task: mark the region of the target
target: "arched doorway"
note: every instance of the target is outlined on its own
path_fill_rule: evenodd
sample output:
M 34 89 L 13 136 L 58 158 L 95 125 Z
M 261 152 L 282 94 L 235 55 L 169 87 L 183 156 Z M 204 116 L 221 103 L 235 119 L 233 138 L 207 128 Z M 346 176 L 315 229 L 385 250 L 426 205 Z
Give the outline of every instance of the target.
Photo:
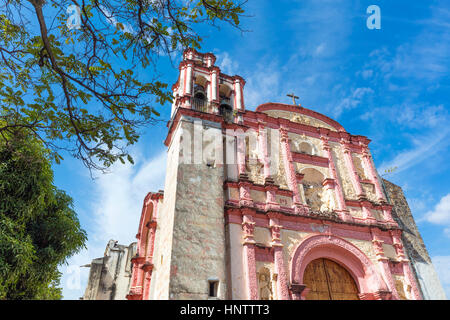
M 359 300 L 358 295 L 358 288 L 351 274 L 343 267 L 330 259 L 320 258 L 312 261 L 306 267 L 303 278 L 303 282 L 310 291 L 306 296 L 306 300 Z

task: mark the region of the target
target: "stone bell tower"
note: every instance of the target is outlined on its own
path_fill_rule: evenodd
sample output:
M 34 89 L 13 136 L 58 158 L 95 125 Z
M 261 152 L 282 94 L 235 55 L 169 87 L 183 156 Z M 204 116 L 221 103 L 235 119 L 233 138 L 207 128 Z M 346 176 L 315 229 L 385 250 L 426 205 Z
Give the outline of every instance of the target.
M 179 67 L 179 78 L 173 86 L 173 100 L 169 132 L 165 143 L 168 148 L 168 152 L 164 196 L 160 193 L 149 196 L 149 205 L 144 207 L 140 230 L 147 230 L 137 235 L 141 240 L 138 245 L 138 254 L 134 260 L 135 272 L 129 299 L 205 299 L 209 297 L 224 299 L 227 293 L 226 250 L 224 214 L 224 178 L 222 124 L 225 119 L 229 124 L 242 121 L 244 80 L 238 76 L 229 76 L 222 73 L 219 67 L 215 66 L 216 57 L 210 53 L 202 54 L 190 49 L 186 49 Z M 158 199 L 159 209 L 155 211 L 154 199 Z M 154 225 L 153 229 L 145 229 L 148 224 Z M 152 239 L 143 241 L 144 237 Z M 143 281 L 147 277 L 151 281 Z

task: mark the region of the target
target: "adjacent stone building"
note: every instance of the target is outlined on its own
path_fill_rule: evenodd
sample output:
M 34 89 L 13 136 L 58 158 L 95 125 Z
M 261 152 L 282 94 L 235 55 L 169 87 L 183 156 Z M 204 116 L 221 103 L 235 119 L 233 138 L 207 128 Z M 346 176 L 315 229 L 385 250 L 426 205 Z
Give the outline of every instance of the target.
M 165 144 L 168 148 L 165 188 L 164 192 L 149 193 L 145 198 L 137 235 L 137 250 L 132 259 L 133 273 L 128 299 L 425 299 L 445 297 L 401 189 L 378 176 L 368 145 L 370 140 L 366 137 L 349 133 L 337 122 L 324 115 L 296 104 L 266 103 L 252 111 L 245 108 L 243 90 L 246 81 L 239 76 L 225 75 L 215 64 L 216 57 L 210 53 L 202 54 L 188 48 L 179 67 L 180 75 L 173 87 L 174 100 Z
M 80 299 L 87 300 L 124 300 L 130 288 L 132 266 L 131 265 L 131 259 L 136 253 L 136 241 L 128 246 L 118 244 L 116 240 L 110 240 L 107 245 L 105 250 L 104 257 L 95 259 L 88 265 L 83 267 L 90 267 L 88 284 L 84 296 Z

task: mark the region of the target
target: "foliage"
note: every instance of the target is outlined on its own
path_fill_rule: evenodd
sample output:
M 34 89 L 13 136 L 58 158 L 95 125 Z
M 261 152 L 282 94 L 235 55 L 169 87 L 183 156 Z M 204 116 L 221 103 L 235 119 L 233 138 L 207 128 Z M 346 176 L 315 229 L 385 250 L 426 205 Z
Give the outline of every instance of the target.
M 27 136 L 23 130 L 14 129 L 14 135 L 5 135 L 6 141 L 0 141 L 0 299 L 61 299 L 61 290 L 59 286 L 60 273 L 57 268 L 70 256 L 76 253 L 84 247 L 86 240 L 86 233 L 81 228 L 75 212 L 72 208 L 72 198 L 53 185 L 53 176 L 48 153 L 41 142 L 32 136 Z
M 159 80 L 158 56 L 170 56 L 187 47 L 200 48 L 202 38 L 195 32 L 204 24 L 217 26 L 217 22 L 224 22 L 238 28 L 243 11 L 241 3 L 230 0 L 8 0 L 0 4 L 0 100 L 2 104 L 0 138 L 15 128 L 20 127 L 43 142 L 56 162 L 62 160 L 62 150 L 66 150 L 79 159 L 89 168 L 104 170 L 117 160 L 134 162 L 127 152 L 127 146 L 136 143 L 139 137 L 139 127 L 156 122 L 159 114 L 155 107 L 171 100 L 167 85 Z M 76 19 L 67 12 L 71 5 L 78 6 L 80 14 L 79 28 L 69 29 L 68 25 L 76 25 Z

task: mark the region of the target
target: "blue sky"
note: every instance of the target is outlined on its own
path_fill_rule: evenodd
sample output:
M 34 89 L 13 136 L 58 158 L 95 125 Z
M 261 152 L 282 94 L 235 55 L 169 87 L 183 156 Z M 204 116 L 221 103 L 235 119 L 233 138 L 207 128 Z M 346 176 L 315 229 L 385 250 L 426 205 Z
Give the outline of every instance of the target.
M 386 177 L 403 188 L 423 238 L 448 297 L 450 297 L 450 173 L 448 161 L 450 154 L 450 69 L 450 4 L 446 1 L 394 1 L 316 0 L 288 1 L 250 0 L 246 7 L 249 17 L 242 20 L 243 28 L 250 31 L 242 33 L 225 25 L 219 29 L 205 27 L 202 33 L 206 35 L 202 51 L 214 53 L 223 72 L 244 77 L 247 82 L 244 91 L 246 109 L 254 110 L 259 104 L 267 102 L 291 102 L 286 94 L 292 92 L 299 96 L 303 106 L 325 114 L 340 122 L 350 133 L 366 136 L 372 140 L 370 146 L 377 167 L 380 173 L 386 168 L 397 166 L 397 171 Z M 61 268 L 64 274 L 62 281 L 65 299 L 76 299 L 84 293 L 89 269 L 82 268 L 80 273 L 76 267 L 88 263 L 92 259 L 102 256 L 108 239 L 115 239 L 124 245 L 134 241 L 144 196 L 148 192 L 163 189 L 166 153 L 163 141 L 168 131 L 163 120 L 158 125 L 145 128 L 140 142 L 132 148 L 136 165 L 115 165 L 108 175 L 96 174 L 96 179 L 92 180 L 87 170 L 76 160 L 67 157 L 63 164 L 54 167 L 56 184 L 72 196 L 82 225 L 89 234 L 88 249 L 69 260 L 69 265 Z M 366 27 L 367 7 L 374 4 L 381 8 L 381 30 L 370 30 Z M 177 80 L 178 70 L 162 59 L 161 66 L 164 80 L 171 85 Z M 170 105 L 160 108 L 162 120 L 170 118 Z

